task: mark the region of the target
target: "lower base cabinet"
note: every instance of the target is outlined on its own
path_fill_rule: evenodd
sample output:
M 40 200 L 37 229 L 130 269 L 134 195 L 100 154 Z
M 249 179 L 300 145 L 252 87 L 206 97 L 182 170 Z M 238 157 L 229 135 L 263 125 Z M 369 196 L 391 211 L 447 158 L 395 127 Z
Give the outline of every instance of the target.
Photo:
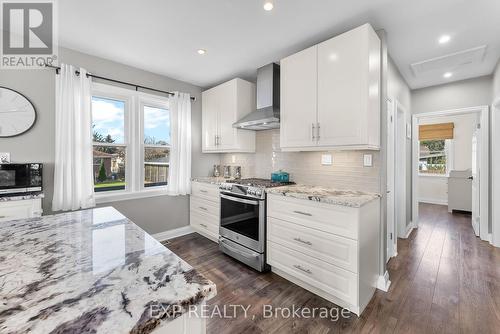
M 220 214 L 220 205 L 219 190 L 217 185 L 198 182 L 192 182 L 192 193 L 190 197 L 190 225 L 193 230 L 202 235 L 218 243 L 219 234 Z
M 379 249 L 380 203 L 378 199 L 370 202 L 359 208 L 354 208 L 291 198 L 278 195 L 268 194 L 267 239 L 267 262 L 272 267 L 272 271 L 290 281 L 356 314 L 360 315 L 374 294 L 379 276 Z
M 0 201 L 0 222 L 18 219 L 30 218 L 39 217 L 42 215 L 42 201 L 39 197 L 34 199 L 12 200 L 4 201 Z

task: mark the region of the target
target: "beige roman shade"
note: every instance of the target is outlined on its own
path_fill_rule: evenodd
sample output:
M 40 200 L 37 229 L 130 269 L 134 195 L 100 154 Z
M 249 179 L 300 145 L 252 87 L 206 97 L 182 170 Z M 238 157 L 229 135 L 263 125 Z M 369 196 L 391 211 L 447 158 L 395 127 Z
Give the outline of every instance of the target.
M 419 125 L 419 140 L 436 140 L 453 139 L 454 133 L 454 123 L 449 123 L 432 124 L 424 125 Z

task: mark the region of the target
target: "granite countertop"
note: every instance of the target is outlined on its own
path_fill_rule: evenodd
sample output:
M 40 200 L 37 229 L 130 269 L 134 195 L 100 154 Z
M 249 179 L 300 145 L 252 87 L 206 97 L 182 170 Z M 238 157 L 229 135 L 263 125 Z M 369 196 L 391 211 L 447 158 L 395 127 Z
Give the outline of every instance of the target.
M 286 186 L 267 189 L 265 190 L 271 194 L 276 194 L 289 197 L 314 201 L 351 207 L 358 208 L 380 197 L 380 195 L 375 193 L 370 193 L 357 191 L 339 190 L 331 188 L 317 186 L 297 185 Z
M 42 193 L 34 193 L 36 194 L 18 195 L 8 196 L 0 197 L 0 202 L 14 201 L 23 200 L 28 200 L 33 199 L 44 198 L 44 194 Z
M 64 332 L 87 333 L 149 333 L 186 311 L 190 307 L 201 303 L 215 296 L 216 288 L 214 284 L 128 219 L 113 208 L 108 207 L 42 217 L 4 222 L 0 226 L 0 333 L 60 333 Z
M 197 177 L 190 179 L 195 182 L 199 182 L 203 183 L 219 185 L 222 183 L 232 180 L 234 180 L 234 178 L 214 177 Z

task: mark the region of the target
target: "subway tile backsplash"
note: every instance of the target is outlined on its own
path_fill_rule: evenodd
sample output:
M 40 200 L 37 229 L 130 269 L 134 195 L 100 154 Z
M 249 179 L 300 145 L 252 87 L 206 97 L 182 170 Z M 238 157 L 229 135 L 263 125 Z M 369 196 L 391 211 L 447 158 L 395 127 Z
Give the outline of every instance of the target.
M 242 166 L 242 178 L 253 177 L 270 178 L 272 172 L 281 169 L 290 173 L 291 180 L 301 184 L 326 186 L 335 188 L 373 192 L 379 192 L 380 168 L 380 155 L 378 151 L 333 151 L 328 153 L 333 155 L 333 165 L 321 165 L 321 155 L 326 152 L 281 152 L 279 142 L 280 138 L 279 129 L 256 132 L 256 153 L 221 154 L 221 165 Z M 363 156 L 367 153 L 373 155 L 373 167 L 363 167 Z

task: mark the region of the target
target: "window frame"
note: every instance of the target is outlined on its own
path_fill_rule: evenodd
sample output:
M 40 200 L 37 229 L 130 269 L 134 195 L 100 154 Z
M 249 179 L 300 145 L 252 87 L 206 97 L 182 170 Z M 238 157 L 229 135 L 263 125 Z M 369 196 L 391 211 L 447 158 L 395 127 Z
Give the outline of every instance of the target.
M 435 177 L 439 178 L 440 177 L 445 178 L 449 177 L 449 173 L 454 167 L 454 143 L 453 139 L 441 139 L 444 140 L 445 144 L 444 150 L 446 158 L 446 173 L 442 174 L 436 173 L 422 173 L 419 167 L 418 172 L 418 176 L 427 177 Z M 420 161 L 420 142 L 419 144 L 418 161 Z
M 132 90 L 116 86 L 96 82 L 92 83 L 91 96 L 109 99 L 119 100 L 125 102 L 124 129 L 124 144 L 104 143 L 93 143 L 92 148 L 94 145 L 103 146 L 118 146 L 126 148 L 125 171 L 125 189 L 98 192 L 94 192 L 95 199 L 97 204 L 147 197 L 163 196 L 168 194 L 168 185 L 151 187 L 144 187 L 144 113 L 143 106 L 159 107 L 169 111 L 171 120 L 173 117 L 172 112 L 169 107 L 169 101 L 168 97 L 160 96 Z M 171 121 L 171 135 L 174 131 L 172 128 L 174 125 Z M 171 149 L 172 143 L 170 143 L 169 148 Z

